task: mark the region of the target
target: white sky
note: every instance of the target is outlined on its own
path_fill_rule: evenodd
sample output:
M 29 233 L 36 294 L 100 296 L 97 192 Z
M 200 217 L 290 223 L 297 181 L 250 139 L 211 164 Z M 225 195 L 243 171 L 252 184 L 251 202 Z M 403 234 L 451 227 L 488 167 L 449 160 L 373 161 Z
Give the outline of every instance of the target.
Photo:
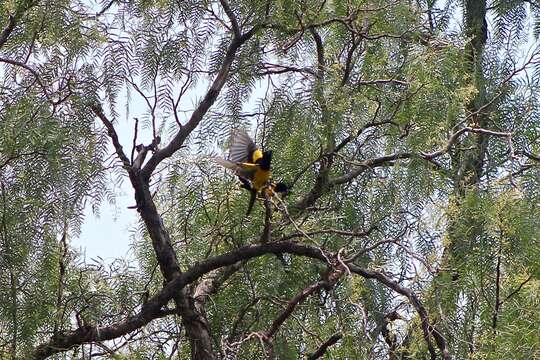
M 105 200 L 100 207 L 100 213 L 99 217 L 94 215 L 90 205 L 86 205 L 84 222 L 81 228 L 81 233 L 79 238 L 72 239 L 71 243 L 74 248 L 79 250 L 87 259 L 94 258 L 101 258 L 109 263 L 116 258 L 124 258 L 128 254 L 129 248 L 131 242 L 129 233 L 129 229 L 137 224 L 138 214 L 135 209 L 128 209 L 128 206 L 135 205 L 133 190 L 127 176 L 122 183 L 120 188 L 114 189 L 116 194 L 116 204 L 112 205 Z M 126 153 L 131 153 L 131 147 L 133 128 L 133 117 L 126 119 L 124 114 L 118 118 L 120 119 L 115 125 L 116 130 Z

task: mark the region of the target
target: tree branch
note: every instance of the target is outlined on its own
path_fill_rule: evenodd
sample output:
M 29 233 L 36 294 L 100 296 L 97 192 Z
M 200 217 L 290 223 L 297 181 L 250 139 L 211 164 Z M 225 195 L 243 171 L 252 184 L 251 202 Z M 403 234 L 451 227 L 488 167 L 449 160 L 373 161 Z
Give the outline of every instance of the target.
M 123 321 L 113 325 L 101 327 L 96 325 L 92 326 L 86 325 L 66 333 L 59 333 L 52 336 L 51 340 L 38 346 L 34 352 L 32 359 L 44 359 L 49 356 L 72 348 L 81 344 L 114 339 L 127 334 L 147 324 L 154 319 L 166 315 L 161 309 L 187 285 L 195 281 L 205 274 L 217 269 L 233 265 L 237 263 L 267 254 L 277 254 L 288 253 L 313 258 L 325 262 L 326 257 L 321 250 L 310 246 L 288 242 L 270 243 L 262 245 L 253 245 L 242 247 L 233 251 L 199 262 L 167 283 L 161 291 L 147 301 L 139 312 Z
M 217 269 L 233 265 L 241 261 L 245 261 L 268 254 L 281 254 L 285 253 L 312 258 L 328 264 L 328 259 L 334 256 L 330 254 L 326 254 L 320 249 L 312 246 L 291 242 L 273 242 L 265 244 L 244 246 L 230 252 L 204 260 L 193 265 L 164 286 L 159 293 L 149 299 L 138 313 L 117 324 L 103 327 L 93 326 L 83 326 L 73 331 L 67 333 L 54 335 L 50 341 L 37 347 L 33 359 L 42 359 L 53 354 L 68 350 L 73 347 L 85 343 L 114 339 L 142 327 L 154 319 L 169 313 L 161 309 L 185 287 L 205 274 Z M 410 289 L 406 288 L 382 273 L 365 269 L 348 262 L 347 267 L 354 273 L 366 278 L 374 279 L 407 298 L 418 313 L 421 319 L 424 337 L 430 348 L 430 353 L 435 354 L 435 351 L 429 337 L 433 336 L 445 360 L 451 359 L 447 347 L 445 339 L 437 329 L 430 324 L 427 312 L 417 296 Z M 318 282 L 311 286 L 295 297 L 297 301 L 289 304 L 293 307 L 323 285 Z M 275 323 L 268 333 L 273 336 L 284 320 L 282 315 Z M 329 280 L 332 284 L 344 270 L 335 270 L 335 276 Z
M 500 304 L 502 305 L 503 304 L 513 296 L 517 294 L 523 287 L 524 286 L 532 279 L 532 275 L 530 275 L 527 279 L 520 283 L 520 285 L 513 291 L 502 300 L 501 300 Z
M 193 293 L 193 297 L 195 301 L 197 305 L 201 310 L 209 296 L 216 293 L 223 284 L 234 274 L 241 268 L 244 262 L 240 261 L 231 265 L 215 270 L 209 274 L 208 278 L 200 282 Z
M 468 132 L 482 134 L 499 137 L 511 138 L 511 133 L 501 132 L 486 129 L 471 127 L 464 127 L 449 137 L 444 147 L 439 150 L 430 153 L 428 152 L 412 153 L 408 152 L 398 153 L 383 156 L 376 158 L 367 159 L 358 163 L 357 169 L 354 169 L 348 173 L 330 180 L 329 183 L 330 187 L 349 182 L 365 171 L 365 170 L 384 165 L 390 162 L 402 159 L 418 158 L 430 161 L 449 152 L 454 144 L 458 141 L 461 135 Z
M 92 110 L 105 126 L 107 128 L 108 134 L 112 141 L 117 155 L 123 164 L 126 169 L 129 169 L 131 166 L 130 162 L 123 150 L 123 148 L 119 141 L 119 139 L 115 129 L 111 121 L 107 118 L 103 112 L 103 110 L 99 104 L 91 104 L 90 107 Z
M 335 234 L 344 236 L 359 237 L 364 237 L 369 235 L 373 231 L 377 229 L 376 225 L 371 227 L 365 231 L 348 231 L 336 229 L 326 229 L 318 230 L 310 232 L 298 232 L 283 236 L 278 241 L 284 241 L 289 240 L 295 238 L 309 236 L 324 234 Z
M 432 325 L 430 323 L 427 311 L 414 292 L 407 288 L 380 272 L 365 269 L 353 264 L 348 264 L 349 269 L 354 273 L 358 274 L 365 278 L 375 279 L 393 290 L 407 298 L 418 314 L 421 320 L 421 325 L 424 337 L 432 360 L 437 359 L 437 354 L 431 340 L 431 335 L 435 340 L 437 346 L 442 354 L 444 360 L 451 360 L 452 358 L 447 347 L 446 341 L 438 329 Z
M 1 33 L 0 34 L 0 49 L 3 47 L 10 35 L 14 29 L 16 24 L 16 20 L 15 16 L 9 14 L 8 18 L 8 22 Z
M 336 343 L 342 338 L 342 334 L 341 333 L 337 333 L 333 335 L 319 347 L 316 351 L 309 355 L 307 359 L 310 360 L 315 360 L 322 357 L 326 352 L 328 348 Z
M 0 58 L 0 62 L 6 63 L 15 66 L 20 67 L 30 72 L 35 79 L 47 99 L 51 104 L 56 105 L 63 101 L 63 99 L 56 101 L 53 100 L 50 95 L 47 88 L 42 81 L 40 76 L 36 70 L 27 64 L 19 61 L 6 58 Z
M 289 301 L 286 307 L 272 323 L 269 329 L 264 334 L 266 340 L 269 341 L 277 332 L 286 320 L 290 317 L 297 305 L 306 300 L 310 295 L 323 288 L 331 289 L 343 274 L 343 270 L 339 269 L 332 272 L 327 279 L 321 280 L 310 285 L 304 289 Z
M 0 34 L 0 50 L 4 46 L 8 39 L 11 34 L 15 28 L 19 20 L 24 14 L 27 11 L 31 8 L 36 5 L 36 2 L 31 0 L 32 1 L 25 1 L 25 5 L 18 7 L 13 15 L 8 15 L 8 21 L 6 25 Z
M 142 175 L 144 179 L 148 180 L 159 163 L 165 159 L 173 155 L 183 144 L 186 139 L 198 125 L 217 98 L 228 77 L 231 66 L 235 58 L 237 50 L 257 32 L 260 27 L 256 26 L 240 37 L 235 37 L 230 44 L 227 50 L 224 60 L 218 73 L 209 89 L 201 102 L 192 114 L 189 120 L 178 132 L 168 145 L 155 152 L 142 169 Z
M 225 12 L 231 23 L 232 29 L 234 34 L 234 38 L 237 39 L 241 37 L 241 32 L 236 15 L 235 15 L 230 6 L 230 5 L 227 0 L 220 0 L 220 2 Z

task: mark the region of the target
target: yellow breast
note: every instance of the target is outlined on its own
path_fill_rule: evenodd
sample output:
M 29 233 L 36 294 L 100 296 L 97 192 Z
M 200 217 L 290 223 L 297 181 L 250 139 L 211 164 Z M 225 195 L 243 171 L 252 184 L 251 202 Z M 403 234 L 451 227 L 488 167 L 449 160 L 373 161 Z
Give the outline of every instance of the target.
M 270 171 L 262 170 L 263 169 L 259 169 L 255 172 L 254 176 L 252 184 L 253 184 L 253 188 L 258 192 L 266 185 L 270 176 Z

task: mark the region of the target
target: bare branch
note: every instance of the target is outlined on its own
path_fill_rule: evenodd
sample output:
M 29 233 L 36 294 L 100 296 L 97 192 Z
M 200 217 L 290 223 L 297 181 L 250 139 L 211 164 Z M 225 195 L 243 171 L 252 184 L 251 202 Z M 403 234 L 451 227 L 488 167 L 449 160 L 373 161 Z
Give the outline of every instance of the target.
M 365 170 L 384 165 L 394 161 L 402 159 L 419 158 L 430 161 L 447 153 L 451 150 L 452 147 L 464 133 L 476 133 L 499 137 L 511 138 L 511 133 L 499 132 L 486 129 L 470 127 L 464 127 L 452 135 L 450 137 L 444 147 L 434 152 L 428 153 L 429 152 L 412 153 L 406 152 L 387 155 L 376 158 L 367 159 L 358 163 L 357 169 L 354 169 L 348 173 L 330 180 L 329 185 L 333 186 L 349 182 L 365 171 Z
M 265 333 L 266 339 L 271 339 L 277 332 L 281 326 L 285 321 L 292 313 L 298 304 L 304 301 L 308 297 L 315 292 L 323 288 L 330 289 L 334 286 L 344 273 L 343 269 L 339 269 L 331 272 L 326 279 L 322 280 L 310 285 L 304 289 L 293 298 L 289 301 L 286 307 L 282 313 L 274 320 L 271 326 Z
M 138 135 L 138 122 L 139 122 L 138 118 L 135 118 L 134 130 L 134 134 L 132 144 L 132 149 L 131 153 L 130 162 L 133 163 L 134 159 L 134 155 L 136 148 L 136 143 Z
M 262 234 L 261 233 L 260 243 L 266 243 L 270 241 L 271 230 L 272 226 L 271 221 L 272 213 L 272 209 L 270 201 L 267 193 L 266 192 L 264 193 L 265 197 L 264 201 L 265 213 L 264 228 Z
M 342 333 L 337 333 L 333 335 L 326 341 L 314 352 L 308 356 L 308 360 L 313 360 L 321 358 L 325 354 L 329 347 L 333 345 L 339 341 L 342 337 Z
M 95 16 L 96 18 L 101 16 L 102 15 L 111 8 L 111 7 L 115 2 L 117 0 L 110 0 Z
M 310 285 L 305 288 L 290 300 L 285 308 L 272 323 L 269 329 L 265 331 L 260 331 L 252 333 L 242 340 L 232 345 L 238 345 L 248 340 L 256 338 L 260 340 L 271 349 L 271 343 L 272 339 L 286 320 L 291 316 L 297 305 L 298 305 L 307 299 L 312 294 L 322 289 L 330 290 L 342 276 L 345 270 L 341 269 L 334 270 L 329 273 L 325 279 L 316 282 Z
M 507 301 L 512 297 L 518 293 L 523 287 L 524 286 L 532 279 L 532 275 L 531 274 L 528 278 L 521 282 L 519 286 L 502 300 L 500 302 L 501 305 L 505 303 Z
M 371 227 L 365 231 L 348 231 L 336 229 L 325 229 L 309 232 L 298 232 L 294 233 L 284 236 L 276 241 L 284 241 L 299 237 L 303 237 L 324 234 L 335 234 L 344 236 L 357 237 L 364 237 L 369 235 L 373 231 L 377 229 L 376 225 Z
M 8 18 L 8 22 L 1 33 L 0 34 L 0 49 L 3 47 L 9 37 L 9 36 L 14 29 L 16 24 L 16 20 L 14 15 L 9 15 Z
M 257 73 L 259 76 L 289 73 L 298 73 L 310 75 L 315 75 L 316 73 L 311 69 L 307 67 L 302 67 L 304 68 L 296 67 L 291 65 L 275 64 L 269 63 L 265 63 L 261 65 L 263 65 L 265 70 Z
M 409 82 L 395 79 L 374 79 L 372 80 L 362 80 L 355 83 L 355 84 L 359 86 L 372 85 L 378 85 L 391 84 L 405 86 L 409 86 L 410 84 Z
M 98 117 L 103 123 L 107 129 L 109 137 L 110 137 L 113 143 L 116 153 L 118 157 L 122 162 L 125 168 L 129 169 L 131 165 L 128 158 L 124 152 L 121 144 L 120 144 L 118 136 L 114 127 L 110 120 L 106 117 L 100 105 L 96 104 L 93 104 L 90 106 L 92 110 Z

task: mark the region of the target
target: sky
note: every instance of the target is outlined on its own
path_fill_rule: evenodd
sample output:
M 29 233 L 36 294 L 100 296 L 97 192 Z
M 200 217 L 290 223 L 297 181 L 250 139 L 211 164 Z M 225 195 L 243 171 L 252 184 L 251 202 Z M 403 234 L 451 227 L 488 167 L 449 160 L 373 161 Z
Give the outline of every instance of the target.
M 84 220 L 79 237 L 72 239 L 71 243 L 74 248 L 79 250 L 82 255 L 87 259 L 103 259 L 106 263 L 110 263 L 116 258 L 130 258 L 129 250 L 131 241 L 129 230 L 137 224 L 138 218 L 138 212 L 134 209 L 128 209 L 128 206 L 135 205 L 134 194 L 127 176 L 119 187 L 114 188 L 116 196 L 115 199 L 115 204 L 109 204 L 106 200 L 101 204 L 98 217 L 93 212 L 90 205 L 86 205 Z M 123 146 L 126 151 L 131 151 L 132 131 L 132 118 L 126 119 L 125 112 L 115 124 L 116 131 Z M 110 146 L 111 153 L 114 149 Z

